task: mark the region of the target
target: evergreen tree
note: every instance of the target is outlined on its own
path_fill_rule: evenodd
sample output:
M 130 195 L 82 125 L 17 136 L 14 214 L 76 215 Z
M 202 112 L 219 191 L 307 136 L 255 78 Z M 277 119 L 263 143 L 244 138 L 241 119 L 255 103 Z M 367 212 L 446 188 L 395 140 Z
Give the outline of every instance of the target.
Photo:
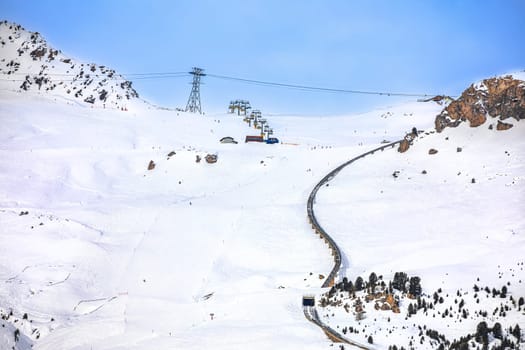
M 511 334 L 515 337 L 516 337 L 519 343 L 521 340 L 521 330 L 518 324 L 517 323 L 515 327 L 512 331 L 511 329 Z
M 477 341 L 482 343 L 483 344 L 488 344 L 488 326 L 486 322 L 484 320 L 477 325 L 476 338 Z
M 353 292 L 354 291 L 354 287 L 352 281 L 348 281 L 348 283 L 347 283 L 345 291 L 349 292 Z
M 502 332 L 502 328 L 501 324 L 497 322 L 498 323 L 495 323 L 493 328 L 492 330 L 494 337 L 498 339 L 502 339 L 503 337 Z
M 358 276 L 356 279 L 354 286 L 356 291 L 360 291 L 364 289 L 364 282 L 362 278 L 363 277 Z
M 369 277 L 369 283 L 372 293 L 376 292 L 375 291 L 375 287 L 378 280 L 377 275 L 376 276 L 375 272 L 372 272 Z
M 417 296 L 421 295 L 422 290 L 420 283 L 420 278 L 416 276 L 410 278 L 409 287 L 409 293 L 415 296 Z
M 343 278 L 342 285 L 342 290 L 347 291 L 348 285 L 348 279 L 346 276 Z
M 406 273 L 402 272 L 396 272 L 394 276 L 394 280 L 392 285 L 394 289 L 396 289 L 403 292 L 406 292 L 406 282 L 408 281 L 408 277 Z
M 414 308 L 412 303 L 410 303 L 408 307 L 408 315 L 410 316 L 414 314 Z

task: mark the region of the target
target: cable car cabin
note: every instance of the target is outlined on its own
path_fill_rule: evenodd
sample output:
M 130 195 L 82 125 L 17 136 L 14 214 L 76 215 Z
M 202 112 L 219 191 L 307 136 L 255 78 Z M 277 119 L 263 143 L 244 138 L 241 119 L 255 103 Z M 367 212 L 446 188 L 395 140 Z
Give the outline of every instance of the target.
M 304 307 L 309 306 L 315 306 L 315 297 L 313 296 L 303 296 L 303 300 L 302 304 Z
M 251 136 L 247 135 L 245 139 L 245 143 L 250 142 L 264 142 L 264 140 L 262 136 Z

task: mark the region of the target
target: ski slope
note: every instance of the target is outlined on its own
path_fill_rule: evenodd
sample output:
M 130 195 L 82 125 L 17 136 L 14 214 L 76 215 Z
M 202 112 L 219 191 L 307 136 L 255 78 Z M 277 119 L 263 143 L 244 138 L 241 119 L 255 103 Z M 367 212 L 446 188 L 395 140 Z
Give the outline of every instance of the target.
M 33 344 L 33 349 L 125 349 L 202 348 L 225 349 L 251 347 L 265 349 L 270 347 L 311 349 L 328 348 L 331 344 L 316 327 L 305 320 L 301 304 L 302 294 L 320 292 L 320 274 L 326 276 L 331 267 L 330 253 L 311 229 L 306 219 L 305 205 L 308 194 L 318 180 L 333 167 L 386 139 L 398 139 L 413 127 L 429 128 L 441 107 L 432 103 L 394 106 L 362 115 L 328 118 L 277 117 L 268 119 L 283 144 L 243 144 L 244 136 L 257 133 L 238 117 L 228 114 L 203 116 L 146 108 L 142 103 L 128 104 L 128 111 L 92 108 L 87 104 L 69 104 L 67 97 L 33 92 L 18 93 L 4 90 L 0 94 L 0 117 L 2 121 L 0 170 L 0 306 L 3 313 L 14 311 L 11 321 Z M 197 163 L 196 156 L 217 153 L 217 164 Z M 218 143 L 223 136 L 231 136 L 240 141 L 238 145 Z M 151 159 L 157 164 L 153 170 L 146 170 Z M 5 344 L 12 340 L 7 330 Z M 344 252 L 352 258 L 353 251 Z

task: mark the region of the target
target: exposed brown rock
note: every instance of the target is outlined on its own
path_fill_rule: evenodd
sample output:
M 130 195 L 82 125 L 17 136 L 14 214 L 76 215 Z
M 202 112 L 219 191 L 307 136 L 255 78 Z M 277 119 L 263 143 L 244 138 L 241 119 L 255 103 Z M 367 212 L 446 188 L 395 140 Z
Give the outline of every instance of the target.
M 398 148 L 398 152 L 402 153 L 406 152 L 409 148 L 412 142 L 418 135 L 417 129 L 414 126 L 411 133 L 407 133 L 404 138 L 400 143 L 399 147 Z
M 498 120 L 496 129 L 500 131 L 507 130 L 513 127 L 513 124 L 509 123 L 502 122 L 499 120 Z
M 207 154 L 205 158 L 206 162 L 212 164 L 212 163 L 216 163 L 218 159 L 218 156 L 215 154 Z
M 454 120 L 450 120 L 450 119 L 446 113 L 443 113 L 447 110 L 445 109 L 441 114 L 436 117 L 435 122 L 435 128 L 437 132 L 441 132 L 445 127 L 456 127 L 461 123 L 461 119 Z
M 148 166 L 148 170 L 152 170 L 154 169 L 156 165 L 154 161 L 152 160 L 151 159 Z
M 402 153 L 406 152 L 409 148 L 410 146 L 410 142 L 405 139 L 401 141 L 398 148 L 398 152 Z
M 502 120 L 509 118 L 513 118 L 517 120 L 525 119 L 525 82 L 515 79 L 511 76 L 486 79 L 480 83 L 471 86 L 463 92 L 460 98 L 450 103 L 435 119 L 435 128 L 439 133 L 446 127 L 455 127 L 463 121 L 468 121 L 471 127 L 476 127 L 486 122 L 487 117 L 498 118 Z
M 438 153 L 438 150 L 431 148 L 430 150 L 429 148 L 428 154 L 431 155 Z
M 392 294 L 388 294 L 386 297 L 385 303 L 386 302 L 392 309 L 395 306 L 397 306 L 397 304 Z

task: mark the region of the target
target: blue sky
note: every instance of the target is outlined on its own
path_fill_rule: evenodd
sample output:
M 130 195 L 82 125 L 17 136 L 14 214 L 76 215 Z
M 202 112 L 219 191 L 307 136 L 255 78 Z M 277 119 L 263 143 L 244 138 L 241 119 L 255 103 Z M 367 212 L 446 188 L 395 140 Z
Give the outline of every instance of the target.
M 122 73 L 170 72 L 188 71 L 195 65 L 210 73 L 258 80 L 344 89 L 420 93 L 442 93 L 457 95 L 475 80 L 513 71 L 525 69 L 525 25 L 523 21 L 525 0 L 451 0 L 429 1 L 374 0 L 230 1 L 171 0 L 127 1 L 109 0 L 71 1 L 1 0 L 0 7 L 1 18 L 19 23 L 28 30 L 40 32 L 55 47 L 76 58 L 109 66 Z M 248 99 L 254 107 L 267 113 L 338 114 L 363 111 L 400 102 L 400 98 L 298 91 L 291 89 L 263 87 L 205 77 L 201 92 L 203 109 L 208 112 L 225 110 L 230 100 L 239 98 Z M 184 107 L 189 94 L 191 77 L 169 79 L 137 80 L 133 84 L 144 98 L 165 106 Z

